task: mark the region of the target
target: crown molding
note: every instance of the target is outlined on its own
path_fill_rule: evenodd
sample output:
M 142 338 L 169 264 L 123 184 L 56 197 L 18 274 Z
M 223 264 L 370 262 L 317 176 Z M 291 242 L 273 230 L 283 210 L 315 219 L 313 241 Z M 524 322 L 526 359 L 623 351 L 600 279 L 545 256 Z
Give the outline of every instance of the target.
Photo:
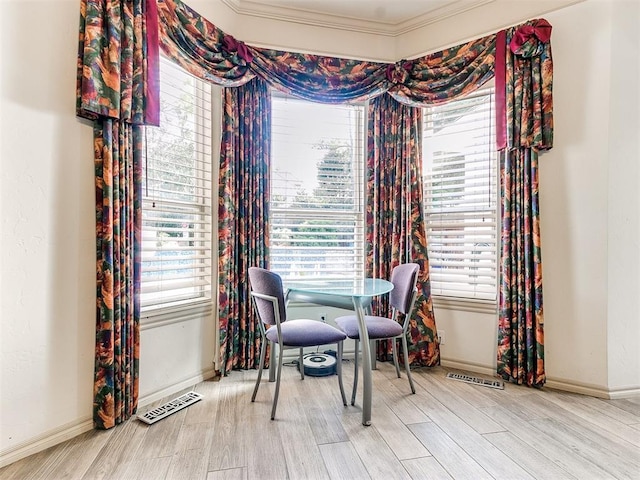
M 471 1 L 458 0 L 457 2 L 441 7 L 431 12 L 407 20 L 398 24 L 393 36 L 399 36 L 409 32 L 446 19 L 475 9 L 495 2 L 497 0 L 477 0 Z
M 356 17 L 333 15 L 321 12 L 292 7 L 283 7 L 272 5 L 267 5 L 251 1 L 229 0 L 219 0 L 238 16 L 256 17 L 285 22 L 332 29 L 344 30 L 367 34 L 391 37 L 396 37 L 411 31 L 494 2 L 497 0 L 458 0 L 425 13 L 400 22 L 387 22 L 375 20 L 366 20 Z
M 451 20 L 442 23 L 447 26 L 444 31 L 441 26 L 436 25 L 438 21 L 431 22 L 432 26 L 429 32 L 429 38 L 443 40 L 429 43 L 428 48 L 424 49 L 424 44 L 420 42 L 412 43 L 419 48 L 409 50 L 405 49 L 401 57 L 409 59 L 420 57 L 428 53 L 439 51 L 477 39 L 520 24 L 528 19 L 544 17 L 546 14 L 587 1 L 585 0 L 549 0 L 537 3 L 527 2 L 527 5 L 521 4 L 513 4 L 506 0 L 494 0 L 484 3 L 488 8 L 464 14 L 463 10 L 451 16 L 459 16 L 453 22 L 458 20 L 469 23 L 469 16 L 485 15 L 497 20 L 493 23 L 482 21 L 477 24 L 482 27 L 463 36 L 457 35 L 442 35 L 445 30 L 451 31 Z M 438 20 L 445 20 L 444 17 Z

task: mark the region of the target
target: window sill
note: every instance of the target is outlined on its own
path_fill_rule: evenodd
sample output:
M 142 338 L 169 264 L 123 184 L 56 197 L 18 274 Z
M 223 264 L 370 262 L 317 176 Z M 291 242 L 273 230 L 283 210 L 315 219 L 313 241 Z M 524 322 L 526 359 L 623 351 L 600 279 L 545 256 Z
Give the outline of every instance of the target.
M 497 314 L 497 302 L 494 300 L 485 300 L 457 297 L 433 296 L 432 297 L 434 307 L 440 309 L 462 311 L 489 314 Z
M 151 308 L 141 312 L 141 328 L 142 330 L 164 326 L 190 320 L 197 318 L 211 315 L 213 311 L 213 303 L 210 298 L 196 302 L 186 304 Z

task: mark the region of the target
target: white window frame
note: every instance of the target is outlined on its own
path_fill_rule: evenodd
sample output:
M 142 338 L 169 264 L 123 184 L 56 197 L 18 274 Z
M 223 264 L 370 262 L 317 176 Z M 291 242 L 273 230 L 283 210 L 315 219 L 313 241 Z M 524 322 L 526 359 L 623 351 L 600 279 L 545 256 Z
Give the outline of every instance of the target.
M 430 262 L 431 291 L 436 305 L 446 308 L 492 313 L 496 311 L 498 286 L 499 258 L 499 201 L 498 156 L 495 145 L 494 88 L 489 84 L 464 98 L 425 108 L 423 129 L 424 197 L 425 221 Z M 433 130 L 431 123 L 431 113 L 435 112 L 452 117 L 457 114 L 453 109 L 473 100 L 487 95 L 491 97 L 491 109 L 483 113 L 489 122 L 489 131 L 482 132 L 483 140 L 489 141 L 481 146 L 488 148 L 488 152 L 481 152 L 481 148 L 476 145 L 468 150 L 447 147 L 447 154 L 436 156 L 441 162 L 448 157 L 451 167 L 445 167 L 442 163 L 433 166 L 440 174 L 460 163 L 460 155 L 465 157 L 464 177 L 453 176 L 453 182 L 459 182 L 461 177 L 464 183 L 454 183 L 459 192 L 457 201 L 455 196 L 450 197 L 451 204 L 445 207 L 446 192 L 438 188 L 445 177 L 431 177 L 432 168 L 429 150 L 433 148 L 430 142 L 438 143 L 430 134 Z M 486 181 L 486 189 L 482 194 L 487 200 L 476 201 L 477 196 L 473 195 Z M 477 276 L 470 273 L 476 263 L 481 265 L 482 275 Z M 458 237 L 448 243 L 444 240 L 450 232 Z M 470 130 L 450 134 L 450 139 L 457 135 L 467 135 Z M 460 238 L 460 229 L 468 231 L 468 237 Z M 444 132 L 440 131 L 442 145 L 447 145 Z M 478 175 L 472 172 L 472 168 L 478 168 Z M 470 244 L 478 245 L 472 248 Z
M 152 178 L 161 169 L 160 165 L 154 171 L 154 158 L 147 156 L 149 144 L 145 146 L 145 159 L 142 207 L 143 221 L 142 241 L 141 318 L 166 319 L 209 311 L 212 306 L 212 281 L 214 262 L 214 255 L 212 238 L 214 194 L 212 153 L 212 110 L 213 94 L 211 85 L 193 77 L 196 84 L 193 100 L 195 108 L 192 120 L 195 128 L 192 132 L 195 146 L 195 160 L 191 169 L 199 175 L 190 177 L 196 181 L 192 199 L 179 199 L 174 191 L 164 192 Z M 182 232 L 174 241 L 165 242 L 157 239 L 159 234 L 181 233 L 167 225 L 167 221 L 181 214 L 185 215 Z M 191 75 L 162 56 L 161 61 L 161 79 L 164 73 L 173 79 L 177 75 Z M 153 134 L 165 139 L 177 134 L 171 121 L 162 119 L 162 110 L 160 127 L 144 127 L 157 129 Z M 160 271 L 166 266 L 165 270 L 175 273 L 161 280 L 161 276 L 153 280 L 144 275 L 156 269 Z M 168 85 L 172 82 L 167 79 L 161 82 L 161 109 L 163 104 L 163 93 L 170 97 Z M 156 265 L 164 260 L 149 259 L 164 251 L 168 253 L 167 264 Z M 175 293 L 180 284 L 185 286 L 180 295 L 163 299 L 161 294 Z M 163 221 L 154 222 L 154 218 L 161 219 L 162 209 L 169 216 Z M 180 278 L 180 269 L 184 272 L 192 271 L 193 275 Z M 187 181 L 176 176 L 168 184 Z M 147 141 L 152 141 L 148 129 L 145 136 Z M 185 252 L 186 260 L 179 258 Z M 154 292 L 160 295 L 153 299 Z
M 365 258 L 364 247 L 365 214 L 364 207 L 364 173 L 366 158 L 365 148 L 366 144 L 365 127 L 366 123 L 366 105 L 361 103 L 354 105 L 333 105 L 337 108 L 356 108 L 355 129 L 356 138 L 353 143 L 356 150 L 353 167 L 354 179 L 354 204 L 352 209 L 291 208 L 291 206 L 282 207 L 274 206 L 274 191 L 272 187 L 275 181 L 274 176 L 278 174 L 275 170 L 276 161 L 272 154 L 271 189 L 271 198 L 269 215 L 270 221 L 270 268 L 282 276 L 283 282 L 301 280 L 309 282 L 345 278 L 363 278 Z M 325 272 L 316 263 L 315 268 L 320 268 L 320 272 L 315 275 L 304 276 L 304 272 L 301 268 L 302 275 L 289 275 L 284 271 L 279 271 L 278 262 L 279 253 L 285 251 L 286 247 L 277 245 L 279 234 L 275 232 L 276 225 L 291 222 L 297 222 L 303 220 L 310 220 L 324 223 L 324 227 L 341 222 L 354 222 L 354 247 L 351 255 L 353 269 L 343 269 L 339 272 L 330 268 Z M 274 91 L 272 97 L 273 102 L 284 101 L 305 102 L 311 105 L 319 105 L 311 102 L 293 98 Z M 331 105 L 322 104 L 322 108 L 330 108 Z M 344 258 L 341 253 L 335 252 L 336 256 Z M 272 131 L 272 142 L 277 141 Z

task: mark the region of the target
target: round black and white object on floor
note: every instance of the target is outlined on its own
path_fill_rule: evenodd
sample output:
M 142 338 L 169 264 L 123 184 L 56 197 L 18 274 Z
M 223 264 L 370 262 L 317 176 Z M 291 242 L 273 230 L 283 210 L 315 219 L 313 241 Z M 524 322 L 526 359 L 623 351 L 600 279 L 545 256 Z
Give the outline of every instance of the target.
M 303 359 L 304 371 L 305 375 L 314 376 L 326 376 L 336 374 L 336 365 L 337 361 L 335 357 L 331 355 L 318 353 L 317 353 L 303 355 Z

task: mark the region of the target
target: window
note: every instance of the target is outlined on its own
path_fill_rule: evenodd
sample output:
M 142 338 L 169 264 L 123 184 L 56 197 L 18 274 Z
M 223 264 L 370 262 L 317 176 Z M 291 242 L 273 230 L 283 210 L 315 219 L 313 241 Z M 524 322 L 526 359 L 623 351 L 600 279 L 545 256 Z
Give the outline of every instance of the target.
M 431 288 L 434 295 L 496 301 L 497 243 L 497 179 L 494 120 L 494 97 L 493 88 L 485 88 L 467 97 L 425 109 L 423 146 L 425 215 L 430 259 Z
M 362 277 L 364 268 L 363 237 L 363 155 L 364 105 L 326 105 L 280 96 L 273 96 L 270 225 L 270 268 L 280 274 L 284 280 L 306 280 L 351 277 Z
M 143 309 L 183 305 L 210 299 L 212 258 L 211 227 L 212 210 L 211 195 L 212 166 L 211 161 L 211 86 L 192 76 L 173 63 L 163 59 L 160 66 L 161 88 L 160 96 L 161 127 L 146 127 L 145 164 L 142 207 L 143 213 L 141 304 Z

